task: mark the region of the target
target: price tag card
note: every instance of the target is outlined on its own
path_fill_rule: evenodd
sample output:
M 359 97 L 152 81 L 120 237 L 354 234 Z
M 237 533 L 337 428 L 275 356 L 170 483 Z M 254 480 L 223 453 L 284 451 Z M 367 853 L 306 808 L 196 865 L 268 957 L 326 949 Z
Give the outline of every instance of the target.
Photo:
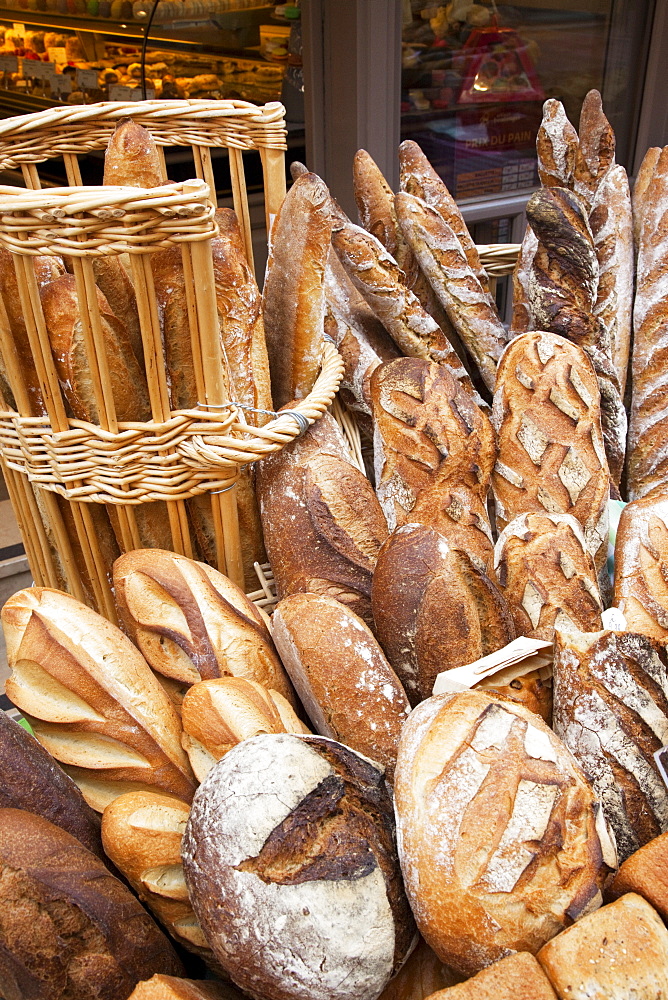
M 143 99 L 142 90 L 141 86 L 136 88 L 132 89 L 130 99 L 134 101 L 139 101 Z M 146 92 L 146 100 L 153 100 L 155 97 L 155 90 L 147 87 Z
M 0 55 L 0 71 L 5 72 L 18 72 L 18 59 L 16 55 L 8 54 Z
M 21 38 L 25 38 L 25 34 L 26 30 L 25 28 L 25 24 L 21 23 L 13 22 L 13 33 L 21 37 Z
M 57 74 L 49 79 L 52 95 L 69 95 L 72 91 L 72 83 L 71 76 L 67 74 Z
M 32 60 L 24 59 L 23 64 L 23 76 L 35 79 L 48 79 L 51 75 L 55 74 L 55 63 L 47 63 L 37 60 Z
M 133 99 L 132 95 L 133 93 L 133 88 L 121 85 L 113 85 L 109 87 L 109 100 L 116 102 L 126 102 Z
M 76 80 L 78 87 L 82 90 L 89 90 L 98 89 L 98 74 L 96 70 L 90 69 L 77 69 L 76 74 Z
M 48 59 L 59 65 L 63 65 L 67 63 L 67 56 L 65 47 L 49 47 L 47 50 Z

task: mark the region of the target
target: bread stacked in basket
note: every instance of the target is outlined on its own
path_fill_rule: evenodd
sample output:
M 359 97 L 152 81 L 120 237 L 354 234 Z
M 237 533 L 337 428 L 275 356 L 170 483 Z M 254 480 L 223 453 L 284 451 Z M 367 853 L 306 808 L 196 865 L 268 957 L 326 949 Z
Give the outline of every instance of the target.
M 118 628 L 66 593 L 36 586 L 13 596 L 2 611 L 11 674 L 6 690 L 36 737 L 0 718 L 0 995 L 5 1000 L 208 1000 L 427 1000 L 650 998 L 668 997 L 668 769 L 660 752 L 668 742 L 668 466 L 663 459 L 662 275 L 668 260 L 662 244 L 666 151 L 651 151 L 631 195 L 598 94 L 590 93 L 576 132 L 557 101 L 548 101 L 537 143 L 542 186 L 526 209 L 529 225 L 515 269 L 513 322 L 508 333 L 497 311 L 493 286 L 455 202 L 415 142 L 400 146 L 401 192 L 393 193 L 368 153 L 358 152 L 353 169 L 361 224 L 350 221 L 317 175 L 293 164 L 294 182 L 274 223 L 262 297 L 243 258 L 233 214 L 222 210 L 213 253 L 228 378 L 253 419 L 305 397 L 314 384 L 325 336 L 334 340 L 344 361 L 342 401 L 293 442 L 244 474 L 252 528 L 243 536 L 247 573 L 266 556 L 271 567 L 258 602 L 209 564 L 210 506 L 187 502 L 201 547 L 192 560 L 159 543 L 160 509 L 147 504 L 139 520 L 153 544 L 117 556 L 112 569 Z M 162 250 L 153 265 L 176 406 L 194 405 L 178 257 Z M 119 363 L 118 390 L 137 398 L 131 281 L 119 259 L 95 273 Z M 87 418 L 85 376 L 57 331 L 74 328 L 65 267 L 36 265 L 71 408 Z M 128 122 L 117 129 L 108 160 L 116 179 L 150 185 L 160 164 L 149 138 Z M 608 572 L 609 510 L 620 495 L 629 499 L 617 528 L 613 582 Z

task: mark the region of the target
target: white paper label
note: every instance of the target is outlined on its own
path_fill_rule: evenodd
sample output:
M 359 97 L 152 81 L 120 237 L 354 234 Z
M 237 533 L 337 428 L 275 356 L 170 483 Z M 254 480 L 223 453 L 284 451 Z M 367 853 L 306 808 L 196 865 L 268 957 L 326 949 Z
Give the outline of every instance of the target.
M 26 30 L 25 28 L 25 24 L 18 22 L 13 22 L 13 34 L 17 35 L 24 39 Z
M 110 101 L 125 102 L 132 100 L 132 94 L 133 88 L 121 85 L 113 85 L 109 87 L 108 95 Z
M 63 65 L 67 63 L 67 55 L 65 47 L 49 47 L 47 50 L 48 59 L 59 65 Z
M 71 76 L 67 74 L 57 74 L 49 79 L 52 94 L 66 95 L 72 93 L 72 83 Z
M 35 79 L 49 79 L 56 74 L 56 70 L 55 63 L 24 59 L 23 68 L 23 76 Z
M 96 70 L 90 69 L 77 69 L 76 74 L 76 80 L 78 87 L 82 90 L 87 90 L 98 89 L 98 74 Z

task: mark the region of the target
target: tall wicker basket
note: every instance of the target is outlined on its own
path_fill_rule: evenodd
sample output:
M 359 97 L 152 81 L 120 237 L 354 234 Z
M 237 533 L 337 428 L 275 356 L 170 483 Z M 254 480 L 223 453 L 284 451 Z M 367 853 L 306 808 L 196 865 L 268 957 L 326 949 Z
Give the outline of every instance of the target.
M 0 169 L 20 169 L 27 189 L 0 187 L 0 244 L 12 253 L 26 331 L 46 413 L 37 413 L 16 353 L 7 314 L 0 298 L 0 347 L 16 410 L 0 399 L 0 452 L 2 467 L 35 582 L 50 587 L 64 583 L 71 593 L 115 621 L 109 562 L 96 533 L 92 505 L 104 504 L 115 512 L 123 551 L 138 547 L 137 506 L 147 502 L 166 501 L 173 551 L 190 556 L 196 552 L 184 501 L 204 493 L 211 494 L 218 568 L 243 584 L 235 489 L 239 468 L 282 447 L 324 412 L 336 394 L 342 371 L 342 362 L 332 345 L 324 345 L 321 372 L 312 393 L 292 410 L 257 428 L 231 400 L 221 353 L 210 242 L 216 231 L 211 147 L 228 148 L 234 206 L 240 225 L 247 257 L 252 265 L 251 233 L 243 154 L 247 149 L 260 151 L 264 174 L 264 196 L 268 230 L 285 194 L 283 107 L 276 103 L 260 108 L 240 101 L 150 101 L 61 108 L 11 119 L 0 124 Z M 150 422 L 119 423 L 116 416 L 93 272 L 94 257 L 129 253 L 137 300 L 152 417 Z M 59 383 L 46 330 L 33 261 L 37 255 L 68 257 L 75 278 L 85 347 L 99 419 L 98 425 L 69 417 Z M 82 187 L 78 156 L 105 147 L 118 120 L 128 116 L 148 129 L 159 146 L 190 146 L 196 180 L 151 189 Z M 198 401 L 197 409 L 171 411 L 150 253 L 175 245 L 181 246 Z M 69 188 L 42 188 L 38 165 L 62 156 Z

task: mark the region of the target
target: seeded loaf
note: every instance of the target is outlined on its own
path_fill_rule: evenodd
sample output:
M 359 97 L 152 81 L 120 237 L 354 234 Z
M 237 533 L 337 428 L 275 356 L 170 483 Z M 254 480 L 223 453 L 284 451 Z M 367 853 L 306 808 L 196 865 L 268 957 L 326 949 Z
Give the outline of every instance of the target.
M 615 546 L 614 604 L 624 614 L 629 630 L 642 633 L 664 644 L 668 641 L 668 583 L 666 569 L 668 562 L 668 494 L 662 490 L 625 505 L 620 517 Z

